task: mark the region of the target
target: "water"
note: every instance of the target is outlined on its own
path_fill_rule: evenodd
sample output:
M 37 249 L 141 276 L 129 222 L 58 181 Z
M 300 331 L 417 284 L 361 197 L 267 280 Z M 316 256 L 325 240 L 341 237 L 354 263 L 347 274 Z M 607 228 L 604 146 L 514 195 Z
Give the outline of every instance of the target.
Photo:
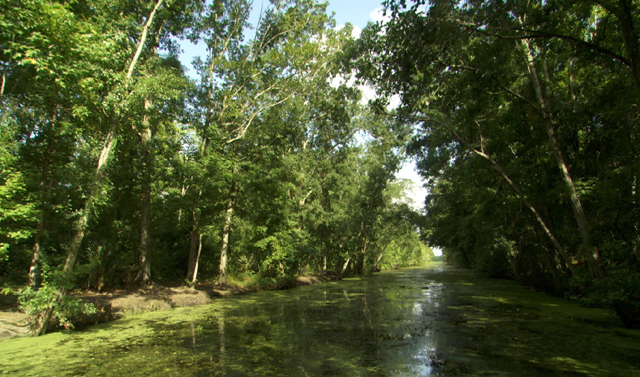
M 474 279 L 469 272 L 435 264 L 427 268 L 387 272 L 364 278 L 352 279 L 283 291 L 265 292 L 219 300 L 211 305 L 144 314 L 78 332 L 64 332 L 37 338 L 12 339 L 0 342 L 0 371 L 8 375 L 47 376 L 79 375 L 98 376 L 420 376 L 433 375 L 456 376 L 477 375 L 506 376 L 640 376 L 640 331 L 624 329 L 616 318 L 601 310 L 583 308 L 563 300 L 525 289 L 512 282 Z

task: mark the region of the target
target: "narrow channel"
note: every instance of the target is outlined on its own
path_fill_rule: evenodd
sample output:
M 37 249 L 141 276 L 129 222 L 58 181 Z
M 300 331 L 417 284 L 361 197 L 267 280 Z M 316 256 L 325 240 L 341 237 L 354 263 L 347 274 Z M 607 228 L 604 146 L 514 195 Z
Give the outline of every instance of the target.
M 144 314 L 94 327 L 84 331 L 50 334 L 43 337 L 15 339 L 0 342 L 0 372 L 8 375 L 169 376 L 422 376 L 433 375 L 456 376 L 479 375 L 512 376 L 640 376 L 640 331 L 624 329 L 617 318 L 600 309 L 588 309 L 562 299 L 530 290 L 508 281 L 475 279 L 470 272 L 434 264 L 426 268 L 406 269 L 283 291 L 262 292 L 220 300 L 211 305 Z

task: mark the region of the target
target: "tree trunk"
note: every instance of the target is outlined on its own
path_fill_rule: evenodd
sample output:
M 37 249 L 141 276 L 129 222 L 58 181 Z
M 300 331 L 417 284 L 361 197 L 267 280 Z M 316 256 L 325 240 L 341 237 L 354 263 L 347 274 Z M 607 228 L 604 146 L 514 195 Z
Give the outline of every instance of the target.
M 348 257 L 346 261 L 343 266 L 339 275 L 339 279 L 342 279 L 344 275 L 345 274 L 351 260 L 351 257 Z
M 14 54 L 13 51 L 10 50 L 6 52 L 8 52 L 9 58 L 6 68 L 3 72 L 2 76 L 2 80 L 0 84 L 0 97 L 3 97 L 4 95 L 6 84 L 6 76 L 7 72 L 10 68 L 12 63 L 12 59 Z M 12 34 L 12 45 L 15 40 L 15 34 Z
M 36 233 L 34 241 L 31 265 L 29 271 L 29 285 L 34 289 L 37 285 L 37 278 L 39 270 L 39 262 L 41 255 L 41 239 L 44 232 L 44 221 L 41 214 L 39 219 L 36 225 Z
M 141 39 L 140 39 L 133 57 L 128 69 L 127 74 L 127 80 L 131 80 L 136 65 L 147 39 L 150 25 L 153 23 L 153 20 L 157 11 L 162 4 L 164 0 L 158 0 L 146 21 L 141 34 Z
M 75 225 L 75 233 L 71 241 L 63 269 L 63 273 L 69 273 L 74 267 L 87 227 L 88 223 L 93 211 L 93 204 L 99 193 L 110 154 L 116 141 L 116 122 L 112 121 L 111 127 L 106 137 L 99 159 L 97 167 L 92 184 L 93 186 L 78 220 Z M 130 82 L 138 60 L 147 38 L 149 27 L 153 21 L 156 11 L 162 4 L 164 0 L 159 0 L 150 14 L 145 24 L 135 53 L 129 66 L 126 77 Z M 36 335 L 41 335 L 45 333 L 50 322 L 55 308 L 67 291 L 66 288 L 61 288 L 58 293 L 56 303 L 50 306 L 40 317 L 35 330 Z
M 558 253 L 565 262 L 573 275 L 576 276 L 576 272 L 570 259 L 563 247 L 545 222 L 540 214 L 534 206 L 530 203 L 526 197 L 505 171 L 499 163 L 490 156 L 484 152 L 475 148 L 457 133 L 453 128 L 449 127 L 444 123 L 440 123 L 446 128 L 454 134 L 456 139 L 473 153 L 489 162 L 494 170 L 500 174 L 500 175 L 516 193 L 521 202 L 534 216 L 536 220 L 541 227 L 545 234 L 550 240 Z
M 366 260 L 365 262 L 366 256 L 366 251 L 369 243 L 368 238 L 365 237 L 363 240 L 363 246 L 359 254 L 358 260 L 359 258 L 358 267 L 358 273 L 362 274 L 365 272 L 365 268 Z
M 197 281 L 197 277 L 199 265 L 199 259 L 201 255 L 202 247 L 202 234 L 199 234 L 198 241 L 198 246 L 193 273 L 193 276 L 191 282 L 194 287 Z
M 187 281 L 192 283 L 196 280 L 195 278 L 197 269 L 197 265 L 199 257 L 201 246 L 201 235 L 199 229 L 198 222 L 194 221 L 190 235 L 190 247 L 188 267 L 187 275 L 186 277 Z
M 228 254 L 229 244 L 229 239 L 232 219 L 234 203 L 234 199 L 233 198 L 229 200 L 226 208 L 223 228 L 222 235 L 222 240 L 220 260 L 219 279 L 220 283 L 226 283 L 226 270 Z
M 379 269 L 379 265 L 381 261 L 384 256 L 384 251 L 380 253 L 380 254 L 376 259 L 376 261 L 374 265 L 374 271 L 377 271 Z
M 102 150 L 100 155 L 93 182 L 93 186 L 86 201 L 80 217 L 75 226 L 76 233 L 72 239 L 65 263 L 63 269 L 64 272 L 70 272 L 73 268 L 82 242 L 85 234 L 88 222 L 92 214 L 93 209 L 93 205 L 99 194 L 101 186 L 111 151 L 116 142 L 115 135 L 115 123 L 107 136 Z
M 503 169 L 497 162 L 487 155 L 474 149 L 475 153 L 488 160 L 496 171 L 505 179 L 516 193 L 521 201 L 525 206 L 532 213 L 544 232 L 551 241 L 559 255 L 564 259 L 573 276 L 576 276 L 576 272 L 571 261 L 571 260 L 558 240 L 542 218 L 537 210 L 528 200 Z
M 151 100 L 148 96 L 144 103 L 144 108 L 145 114 L 143 117 L 141 134 L 142 165 L 143 175 L 141 189 L 140 250 L 140 269 L 136 281 L 138 284 L 147 285 L 151 283 L 150 259 L 151 217 L 151 181 L 153 166 L 153 153 L 151 149 L 152 131 L 150 127 L 150 121 L 147 113 L 153 104 Z
M 379 269 L 379 265 L 382 259 L 383 258 L 388 247 L 391 243 L 392 242 L 387 242 L 387 243 L 381 251 L 377 258 L 373 267 L 374 271 L 380 270 Z
M 140 261 L 139 259 L 140 269 L 136 280 L 139 284 L 146 285 L 151 284 L 150 257 L 150 227 L 151 223 L 150 218 L 150 189 L 149 185 L 143 183 L 142 191 L 141 221 L 140 246 Z
M 540 109 L 546 133 L 547 133 L 552 151 L 566 187 L 570 195 L 572 207 L 578 227 L 582 242 L 582 254 L 585 256 L 590 268 L 591 272 L 594 277 L 601 277 L 605 275 L 598 263 L 598 254 L 596 249 L 591 243 L 590 239 L 588 222 L 581 201 L 565 160 L 557 140 L 551 118 L 548 112 L 548 107 L 534 62 L 534 57 L 528 41 L 522 39 L 522 44 L 524 48 L 528 70 Z M 546 81 L 550 81 L 548 77 Z
M 633 249 L 635 253 L 640 261 L 640 215 L 638 210 L 639 204 L 637 199 L 638 193 L 638 177 L 634 172 L 632 187 L 631 197 L 633 212 L 633 224 L 636 237 L 633 241 Z
M 49 174 L 52 155 L 54 151 L 55 137 L 54 131 L 58 108 L 56 107 L 53 115 L 51 119 L 52 128 L 48 131 L 52 134 L 45 138 L 47 145 L 44 157 L 42 173 L 39 187 L 41 196 L 40 201 L 40 212 L 36 227 L 36 234 L 34 240 L 34 244 L 32 248 L 32 259 L 29 271 L 29 285 L 34 288 L 37 286 L 37 278 L 39 267 L 39 263 L 41 256 L 41 244 L 44 234 L 44 221 L 45 203 L 49 202 L 49 198 L 52 182 L 49 178 Z
M 627 53 L 628 59 L 636 87 L 640 90 L 640 48 L 638 34 L 635 28 L 634 21 L 634 13 L 632 0 L 618 0 L 619 7 L 617 9 L 616 16 L 618 19 L 624 40 L 625 49 Z
M 71 241 L 63 269 L 63 273 L 68 274 L 73 270 L 86 230 L 88 222 L 93 210 L 93 204 L 97 197 L 100 191 L 100 186 L 102 182 L 109 155 L 115 143 L 115 123 L 111 129 L 107 137 L 99 158 L 98 164 L 94 178 L 93 186 L 82 211 L 79 220 L 75 223 L 76 232 Z M 40 314 L 36 323 L 35 334 L 39 336 L 45 333 L 52 318 L 55 308 L 59 305 L 60 301 L 67 293 L 67 288 L 63 287 L 59 289 L 56 300 L 50 307 Z
M 81 216 L 76 225 L 76 233 L 71 242 L 69 251 L 64 266 L 63 271 L 67 272 L 72 270 L 81 244 L 83 240 L 87 225 L 93 209 L 93 203 L 99 192 L 99 187 L 102 182 L 106 166 L 112 149 L 115 143 L 116 125 L 114 120 L 107 136 L 99 158 L 98 165 L 94 178 L 93 187 L 87 200 Z M 127 80 L 131 79 L 141 51 L 145 44 L 148 33 L 148 29 L 153 20 L 155 13 L 164 0 L 159 0 L 150 14 L 144 27 L 136 51 L 127 71 Z

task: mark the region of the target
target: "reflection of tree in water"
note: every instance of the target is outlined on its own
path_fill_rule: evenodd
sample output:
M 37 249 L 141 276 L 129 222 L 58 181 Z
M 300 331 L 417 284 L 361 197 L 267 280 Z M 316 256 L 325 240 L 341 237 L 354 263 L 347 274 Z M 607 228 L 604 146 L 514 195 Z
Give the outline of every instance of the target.
M 217 301 L 212 305 L 146 314 L 138 318 L 115 322 L 64 338 L 65 342 L 51 342 L 51 349 L 40 351 L 43 357 L 60 357 L 59 361 L 40 374 L 120 375 L 134 371 L 136 375 L 252 376 L 279 375 L 317 376 L 334 375 L 410 376 L 436 374 L 450 376 L 500 372 L 505 375 L 518 376 L 525 370 L 532 376 L 559 375 L 638 375 L 637 355 L 640 350 L 640 336 L 635 332 L 623 329 L 604 311 L 582 308 L 563 300 L 527 290 L 512 282 L 475 280 L 468 271 L 448 269 L 443 271 L 411 269 L 284 291 L 265 292 Z M 12 349 L 9 360 L 15 359 L 17 350 Z M 0 361 L 7 372 L 14 370 L 5 366 L 6 359 Z
M 401 289 L 384 287 L 390 278 L 354 280 L 282 293 L 260 294 L 241 305 L 231 305 L 228 310 L 215 313 L 217 320 L 197 323 L 203 328 L 197 346 L 193 339 L 190 348 L 197 360 L 217 352 L 216 365 L 209 370 L 217 375 L 234 375 L 238 373 L 250 375 L 289 373 L 294 370 L 301 375 L 340 375 L 367 372 L 384 374 L 407 369 L 407 365 L 424 363 L 428 356 L 425 352 L 426 346 L 426 325 L 417 323 L 426 317 L 421 314 L 430 310 L 429 303 L 422 303 L 427 296 L 407 283 Z M 419 312 L 415 310 L 416 305 L 423 307 Z M 200 369 L 207 366 L 200 364 Z

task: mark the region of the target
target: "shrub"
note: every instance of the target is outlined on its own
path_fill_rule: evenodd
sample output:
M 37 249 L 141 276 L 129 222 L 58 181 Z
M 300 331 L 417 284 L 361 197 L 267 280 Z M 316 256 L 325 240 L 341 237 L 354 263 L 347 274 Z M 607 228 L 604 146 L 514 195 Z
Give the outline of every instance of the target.
M 585 304 L 592 306 L 601 306 L 615 313 L 622 321 L 626 328 L 640 328 L 640 273 L 636 272 L 630 272 L 623 269 L 609 268 L 606 277 L 594 281 L 591 289 L 587 297 L 583 300 Z
M 57 325 L 66 329 L 74 328 L 72 320 L 82 314 L 92 314 L 96 313 L 96 309 L 93 304 L 81 302 L 82 300 L 66 295 L 60 295 L 61 289 L 54 284 L 45 281 L 40 288 L 36 289 L 29 286 L 15 291 L 18 297 L 19 308 L 29 316 L 31 329 L 37 331 L 41 326 L 47 312 L 51 311 L 51 321 L 57 322 Z

